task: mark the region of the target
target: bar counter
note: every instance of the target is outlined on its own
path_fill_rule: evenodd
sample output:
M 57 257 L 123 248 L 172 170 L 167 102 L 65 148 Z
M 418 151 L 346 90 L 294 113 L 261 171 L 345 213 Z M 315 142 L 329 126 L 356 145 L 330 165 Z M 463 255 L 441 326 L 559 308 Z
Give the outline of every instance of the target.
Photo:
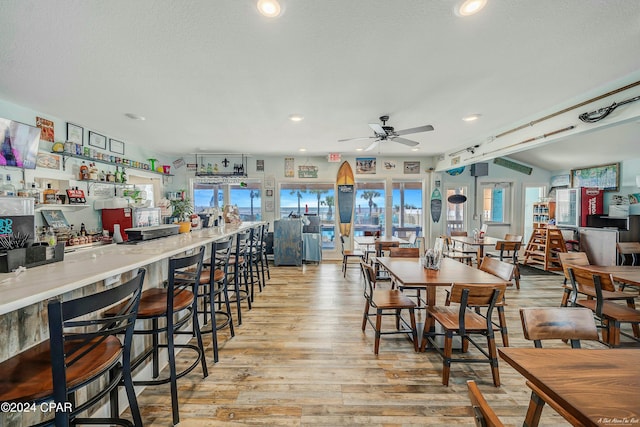
M 112 282 L 119 282 L 125 280 L 139 268 L 144 266 L 148 270 L 144 288 L 160 286 L 167 273 L 166 259 L 189 250 L 235 234 L 239 230 L 259 226 L 262 222 L 245 222 L 236 226 L 227 225 L 222 231 L 211 228 L 202 229 L 183 234 L 141 242 L 137 244 L 112 244 L 65 254 L 64 261 L 28 269 L 20 274 L 12 273 L 0 274 L 0 331 L 3 331 L 0 346 L 0 361 L 3 361 L 24 350 L 48 338 L 48 326 L 46 320 L 46 304 L 49 299 L 60 296 L 66 299 L 77 297 L 102 290 Z

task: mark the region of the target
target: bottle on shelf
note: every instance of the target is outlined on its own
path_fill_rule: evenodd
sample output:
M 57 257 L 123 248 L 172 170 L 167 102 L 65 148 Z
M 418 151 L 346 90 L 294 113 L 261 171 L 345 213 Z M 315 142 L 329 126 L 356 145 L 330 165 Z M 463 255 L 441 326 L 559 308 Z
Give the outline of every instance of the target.
M 43 203 L 46 204 L 57 204 L 57 200 L 56 193 L 57 195 L 57 190 L 52 188 L 52 184 L 48 182 L 47 187 L 48 188 L 43 191 Z
M 40 190 L 37 188 L 35 183 L 32 183 L 31 185 L 30 194 L 33 199 L 34 197 L 34 201 L 36 205 L 40 204 L 41 202 L 41 197 Z
M 98 179 L 98 170 L 95 164 L 96 163 L 91 163 L 89 169 L 89 179 L 92 180 L 97 181 Z
M 118 183 L 122 182 L 121 172 L 120 171 L 118 166 L 116 166 L 116 170 L 114 178 L 114 182 Z
M 45 234 L 45 240 L 48 244 L 51 248 L 52 247 L 56 246 L 57 242 L 57 238 L 53 229 L 54 228 L 48 228 L 48 229 Z
M 105 170 L 101 170 L 98 175 L 99 182 L 100 181 L 106 181 L 106 175 L 104 171 Z
M 124 167 L 122 168 L 121 177 L 121 181 L 123 184 L 127 182 L 127 176 Z
M 79 179 L 81 180 L 85 180 L 89 179 L 89 171 L 88 167 L 85 162 L 86 161 L 83 161 L 80 167 L 80 174 Z
M 25 181 L 21 181 L 21 185 L 20 187 L 17 191 L 17 196 L 20 197 L 30 197 L 30 191 L 26 186 L 24 182 Z
M 86 236 L 87 232 L 86 233 L 86 228 L 84 223 L 81 223 L 80 235 L 82 236 Z
M 106 181 L 109 182 L 114 182 L 115 180 L 114 176 L 112 172 L 108 170 L 106 174 Z
M 5 183 L 0 188 L 0 192 L 2 195 L 9 196 L 16 196 L 16 191 L 15 187 L 11 182 L 11 175 L 7 174 Z

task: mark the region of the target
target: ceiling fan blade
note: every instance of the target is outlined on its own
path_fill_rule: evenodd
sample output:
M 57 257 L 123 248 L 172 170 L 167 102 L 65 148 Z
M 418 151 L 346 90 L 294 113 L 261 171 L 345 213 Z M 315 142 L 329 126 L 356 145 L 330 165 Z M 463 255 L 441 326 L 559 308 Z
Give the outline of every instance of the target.
M 376 134 L 377 135 L 386 135 L 386 131 L 383 129 L 381 125 L 377 124 L 370 124 L 372 123 L 368 124 Z
M 338 140 L 338 142 L 344 142 L 358 140 L 363 140 L 367 139 L 376 138 L 375 136 L 370 136 L 366 137 L 358 137 L 354 138 L 342 139 Z
M 391 140 L 408 146 L 416 146 L 420 144 L 418 142 L 403 138 L 399 137 L 392 137 Z
M 424 125 L 426 126 L 422 126 L 403 130 L 397 131 L 394 133 L 397 135 L 403 135 L 422 132 L 429 131 L 433 131 L 434 129 L 432 125 Z
M 364 151 L 370 151 L 376 147 L 379 144 L 380 140 L 376 140 L 366 148 L 365 147 Z

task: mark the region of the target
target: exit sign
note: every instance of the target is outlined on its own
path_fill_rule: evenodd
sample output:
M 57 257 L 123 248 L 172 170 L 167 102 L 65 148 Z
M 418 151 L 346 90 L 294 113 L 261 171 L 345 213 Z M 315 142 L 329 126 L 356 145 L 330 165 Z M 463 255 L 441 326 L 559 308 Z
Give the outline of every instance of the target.
M 340 162 L 341 160 L 341 154 L 339 153 L 330 153 L 328 156 L 328 162 Z

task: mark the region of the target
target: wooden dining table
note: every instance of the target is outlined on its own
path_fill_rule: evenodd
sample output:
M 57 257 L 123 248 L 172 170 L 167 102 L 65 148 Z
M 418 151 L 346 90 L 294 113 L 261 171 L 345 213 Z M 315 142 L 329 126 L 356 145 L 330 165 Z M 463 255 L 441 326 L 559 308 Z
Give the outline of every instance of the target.
M 499 356 L 526 378 L 531 388 L 540 390 L 540 395 L 533 393 L 529 408 L 523 425 L 531 427 L 537 426 L 544 403 L 555 408 L 561 408 L 557 411 L 574 426 L 600 426 L 640 425 L 640 349 L 570 349 L 558 348 L 550 349 L 505 347 L 498 349 Z
M 359 245 L 368 247 L 374 245 L 378 243 L 391 243 L 406 244 L 410 243 L 406 240 L 395 236 L 382 236 L 378 237 L 374 236 L 354 236 L 354 242 Z
M 590 265 L 581 267 L 603 273 L 607 273 L 612 275 L 614 280 L 617 282 L 640 287 L 640 266 L 600 266 Z
M 449 258 L 442 258 L 439 270 L 425 269 L 418 258 L 377 257 L 376 261 L 395 279 L 401 289 L 422 289 L 426 291 L 426 304 L 431 306 L 435 305 L 436 295 L 435 288 L 439 286 L 449 286 L 454 283 L 487 284 L 496 284 L 505 283 L 505 281 L 491 274 L 459 262 Z
M 469 246 L 476 248 L 477 254 L 477 263 L 479 267 L 484 256 L 484 247 L 489 246 L 494 247 L 497 242 L 505 240 L 497 238 L 486 236 L 481 239 L 477 239 L 471 236 L 451 236 L 451 241 L 460 243 L 464 245 Z

